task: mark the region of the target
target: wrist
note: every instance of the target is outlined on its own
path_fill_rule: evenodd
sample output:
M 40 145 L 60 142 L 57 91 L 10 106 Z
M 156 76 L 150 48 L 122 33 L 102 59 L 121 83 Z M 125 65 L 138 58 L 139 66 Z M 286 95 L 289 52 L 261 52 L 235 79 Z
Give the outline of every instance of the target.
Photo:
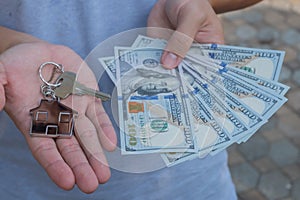
M 10 29 L 0 26 L 0 36 L 1 40 L 0 45 L 0 54 L 1 54 L 8 49 L 14 46 L 22 43 L 35 42 L 41 41 L 39 39 L 27 34 Z

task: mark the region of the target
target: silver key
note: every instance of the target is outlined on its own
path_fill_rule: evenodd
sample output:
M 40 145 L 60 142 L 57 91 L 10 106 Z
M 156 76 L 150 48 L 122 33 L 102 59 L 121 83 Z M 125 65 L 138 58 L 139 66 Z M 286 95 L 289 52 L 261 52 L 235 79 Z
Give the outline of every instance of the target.
M 55 96 L 59 97 L 63 99 L 67 98 L 68 96 L 72 94 L 77 95 L 88 95 L 93 96 L 97 98 L 99 98 L 103 101 L 107 101 L 112 97 L 108 94 L 106 94 L 96 90 L 91 89 L 80 83 L 76 81 L 76 73 L 67 71 L 65 71 L 58 77 L 57 82 L 57 83 L 61 83 L 60 86 L 55 88 L 54 90 Z

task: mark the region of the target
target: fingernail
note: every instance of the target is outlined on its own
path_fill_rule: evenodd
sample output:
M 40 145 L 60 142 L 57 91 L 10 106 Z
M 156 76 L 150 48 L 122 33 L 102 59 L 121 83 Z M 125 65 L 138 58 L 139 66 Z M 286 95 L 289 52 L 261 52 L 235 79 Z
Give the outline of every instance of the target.
M 163 61 L 164 66 L 168 68 L 172 68 L 176 67 L 177 63 L 177 57 L 178 59 L 177 55 L 174 54 L 170 52 L 168 52 L 165 57 Z

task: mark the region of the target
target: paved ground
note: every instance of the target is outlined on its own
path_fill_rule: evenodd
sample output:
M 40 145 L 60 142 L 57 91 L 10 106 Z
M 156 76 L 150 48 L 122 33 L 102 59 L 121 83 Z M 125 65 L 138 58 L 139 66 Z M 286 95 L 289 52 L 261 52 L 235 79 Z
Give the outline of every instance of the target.
M 300 53 L 300 0 L 264 0 L 266 1 L 248 9 L 223 15 L 225 34 L 227 44 L 252 47 L 277 49 L 286 51 L 286 55 L 281 75 L 279 80 L 283 83 L 289 85 L 291 88 L 287 95 L 288 101 L 271 119 L 268 123 L 264 126 L 245 144 L 232 146 L 229 150 L 229 163 L 232 174 L 240 200 L 267 200 L 269 199 L 296 200 L 300 199 Z

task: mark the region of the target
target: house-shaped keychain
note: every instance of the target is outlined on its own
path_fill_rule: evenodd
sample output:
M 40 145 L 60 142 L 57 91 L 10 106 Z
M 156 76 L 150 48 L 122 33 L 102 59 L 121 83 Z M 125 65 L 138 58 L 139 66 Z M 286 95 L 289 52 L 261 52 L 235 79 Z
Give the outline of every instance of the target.
M 70 108 L 62 104 L 57 101 L 51 101 L 45 99 L 41 100 L 41 101 L 39 106 L 30 110 L 30 114 L 32 119 L 30 133 L 30 135 L 34 136 L 55 137 L 71 137 L 73 133 L 74 125 L 74 120 L 76 116 L 77 118 L 78 113 Z

